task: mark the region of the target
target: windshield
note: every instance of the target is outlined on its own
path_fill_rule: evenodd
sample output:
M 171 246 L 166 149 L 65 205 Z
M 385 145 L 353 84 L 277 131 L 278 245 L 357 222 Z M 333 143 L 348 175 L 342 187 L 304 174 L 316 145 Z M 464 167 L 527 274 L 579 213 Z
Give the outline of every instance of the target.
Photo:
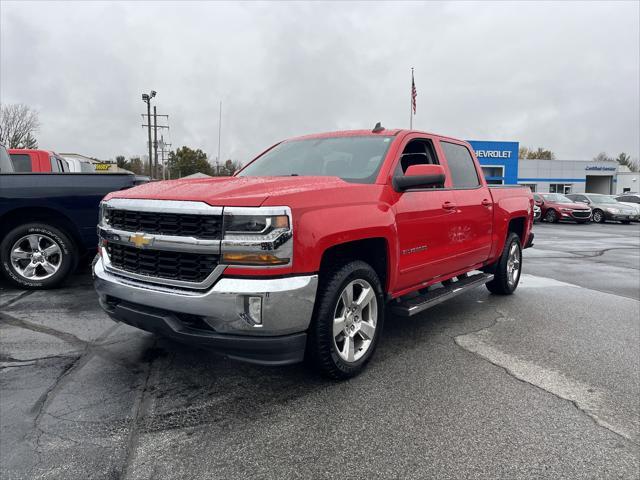
M 542 195 L 545 200 L 553 202 L 570 203 L 575 203 L 574 201 L 565 196 L 561 194 L 554 193 L 552 194 L 544 194 Z
M 392 141 L 392 136 L 355 136 L 353 137 L 333 137 L 287 141 L 278 145 L 257 159 L 240 172 L 237 176 L 335 176 L 347 181 L 359 183 L 373 183 L 377 175 L 388 148 Z
M 617 203 L 616 200 L 604 195 L 592 195 L 588 197 L 591 202 L 593 203 L 600 204 L 613 203 Z

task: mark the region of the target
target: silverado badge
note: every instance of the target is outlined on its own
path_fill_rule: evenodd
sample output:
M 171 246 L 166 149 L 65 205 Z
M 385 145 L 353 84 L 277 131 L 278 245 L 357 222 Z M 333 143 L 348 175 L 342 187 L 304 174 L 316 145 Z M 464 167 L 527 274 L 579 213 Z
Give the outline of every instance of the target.
M 143 234 L 134 234 L 129 237 L 129 241 L 134 244 L 137 248 L 143 248 L 143 247 L 152 245 L 154 241 L 154 237 L 147 237 Z

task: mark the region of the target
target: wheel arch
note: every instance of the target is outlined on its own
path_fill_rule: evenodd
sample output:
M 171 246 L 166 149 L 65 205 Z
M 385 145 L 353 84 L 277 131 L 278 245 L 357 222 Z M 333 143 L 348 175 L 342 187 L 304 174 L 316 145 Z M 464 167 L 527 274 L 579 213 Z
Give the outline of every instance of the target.
M 82 243 L 80 233 L 74 223 L 65 215 L 57 210 L 45 207 L 25 207 L 15 209 L 0 217 L 0 238 L 8 234 L 8 232 L 18 226 L 34 222 L 42 222 L 58 228 L 64 231 L 71 239 L 76 249 L 82 249 Z
M 389 263 L 389 247 L 387 239 L 383 237 L 369 237 L 337 244 L 325 249 L 321 256 L 320 269 L 320 277 L 321 281 L 329 269 L 338 264 L 356 260 L 360 260 L 369 264 L 376 272 L 385 291 L 388 291 L 390 266 Z

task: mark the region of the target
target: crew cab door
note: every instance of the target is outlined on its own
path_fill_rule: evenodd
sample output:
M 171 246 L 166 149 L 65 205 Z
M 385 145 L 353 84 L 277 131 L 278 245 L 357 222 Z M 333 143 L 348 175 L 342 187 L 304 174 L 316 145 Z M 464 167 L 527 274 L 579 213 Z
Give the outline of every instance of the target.
M 477 265 L 487 260 L 491 252 L 494 205 L 490 190 L 479 171 L 479 168 L 465 144 L 441 139 L 438 143 L 449 170 L 449 175 L 458 215 L 455 219 L 455 224 L 450 236 L 451 247 L 455 254 L 451 261 L 452 269 L 457 271 Z
M 449 233 L 455 224 L 458 215 L 455 205 L 455 192 L 450 188 L 414 188 L 396 193 L 395 213 L 399 251 L 398 256 L 398 273 L 397 290 L 408 289 L 450 272 L 451 268 L 449 258 L 452 254 Z M 436 152 L 432 138 L 412 134 L 405 139 L 400 150 L 401 154 L 393 170 L 393 176 L 401 176 L 410 165 L 429 164 L 441 164 Z

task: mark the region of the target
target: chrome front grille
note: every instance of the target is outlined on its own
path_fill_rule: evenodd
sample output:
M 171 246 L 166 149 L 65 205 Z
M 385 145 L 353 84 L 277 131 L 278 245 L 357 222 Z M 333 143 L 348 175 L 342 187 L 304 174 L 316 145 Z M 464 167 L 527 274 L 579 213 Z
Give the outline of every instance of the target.
M 591 211 L 589 210 L 573 210 L 572 215 L 577 218 L 589 218 L 591 215 Z
M 100 245 L 105 269 L 133 281 L 193 290 L 207 289 L 220 277 L 225 267 L 219 264 L 222 233 L 222 208 L 208 205 L 202 202 L 138 199 L 112 199 L 101 203 L 101 221 L 99 225 Z
M 105 216 L 108 225 L 113 228 L 125 231 L 177 236 L 183 236 L 213 240 L 220 240 L 222 236 L 222 215 L 214 215 L 184 214 L 112 209 L 107 209 Z
M 156 250 L 145 250 L 134 247 L 108 242 L 106 249 L 112 265 L 117 268 L 128 272 L 152 277 L 191 282 L 202 282 L 207 278 L 218 264 L 219 256 L 212 254 L 196 254 L 184 252 L 175 252 Z

